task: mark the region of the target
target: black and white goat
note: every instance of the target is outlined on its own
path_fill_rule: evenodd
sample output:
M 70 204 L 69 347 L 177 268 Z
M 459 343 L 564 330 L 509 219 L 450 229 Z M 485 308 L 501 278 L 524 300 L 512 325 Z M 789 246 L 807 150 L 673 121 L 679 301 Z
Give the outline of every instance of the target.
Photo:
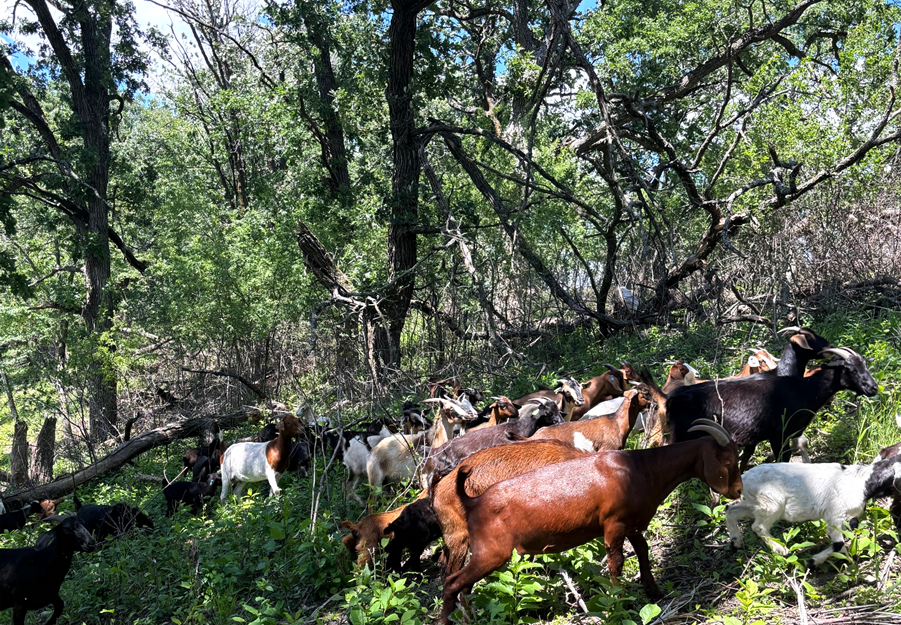
M 827 532 L 832 544 L 811 558 L 809 565 L 821 565 L 833 551 L 846 551 L 841 529 L 844 523 L 862 514 L 869 499 L 890 495 L 895 489 L 895 482 L 901 478 L 901 455 L 863 465 L 782 463 L 764 464 L 751 469 L 742 475 L 743 490 L 741 499 L 726 508 L 726 521 L 732 547 L 739 548 L 743 545 L 739 519 L 753 519 L 751 527 L 774 551 L 784 556 L 788 554 L 788 549 L 775 541 L 770 533 L 770 528 L 778 521 L 800 522 L 823 519 L 827 525 Z

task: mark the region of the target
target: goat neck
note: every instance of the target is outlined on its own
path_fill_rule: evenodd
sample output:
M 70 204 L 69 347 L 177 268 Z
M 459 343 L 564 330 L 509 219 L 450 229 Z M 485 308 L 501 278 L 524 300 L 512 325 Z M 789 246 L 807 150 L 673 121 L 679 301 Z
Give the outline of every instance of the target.
M 266 445 L 266 456 L 267 462 L 276 473 L 284 473 L 287 469 L 290 462 L 290 454 L 292 446 L 291 435 L 281 431 L 277 437 Z
M 617 411 L 612 417 L 619 427 L 619 434 L 621 443 L 620 448 L 624 447 L 627 439 L 634 427 L 639 413 L 649 405 L 650 401 L 642 401 L 641 391 L 637 390 L 626 391 L 623 403 Z
M 732 499 L 739 499 L 741 492 L 740 475 L 738 469 L 738 449 L 735 443 L 731 442 L 725 447 L 719 445 L 713 438 L 706 436 L 701 438 L 661 447 L 633 452 L 644 461 L 649 469 L 644 472 L 651 486 L 646 496 L 648 501 L 654 501 L 654 511 L 678 485 L 693 478 L 697 478 L 705 482 L 714 490 Z M 688 448 L 691 443 L 696 448 Z

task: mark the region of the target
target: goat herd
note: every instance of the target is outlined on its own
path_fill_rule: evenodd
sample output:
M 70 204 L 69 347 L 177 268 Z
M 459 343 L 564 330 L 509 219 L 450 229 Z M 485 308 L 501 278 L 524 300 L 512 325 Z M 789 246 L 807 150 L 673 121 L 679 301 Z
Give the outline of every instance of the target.
M 879 391 L 862 357 L 849 348 L 835 346 L 809 329 L 792 327 L 780 360 L 759 349 L 733 378 L 701 381 L 692 367 L 677 360 L 661 389 L 646 369 L 606 365 L 607 371 L 581 384 L 572 378 L 560 379 L 557 390 L 543 389 L 513 400 L 497 396 L 481 413 L 474 410 L 481 393 L 446 381 L 431 384 L 425 410 L 409 401 L 404 407 L 401 432 L 393 432 L 390 423 L 374 422 L 364 431 L 326 429 L 304 412 L 309 428 L 291 413 L 262 431 L 255 441 L 226 446 L 219 441 L 185 452 L 184 468 L 193 470 L 194 481 L 170 483 L 164 490 L 169 515 L 178 503 L 187 503 L 196 515 L 221 482 L 221 499 L 241 495 L 246 483 L 267 481 L 276 495 L 280 476 L 291 469 L 305 473 L 311 445 L 323 445 L 342 458 L 348 473 L 344 486 L 347 495 L 364 504 L 355 490 L 365 477 L 373 488 L 417 477 L 423 490 L 414 503 L 341 525 L 351 531 L 342 540 L 360 566 L 368 562 L 387 537 L 387 565 L 396 571 L 421 570 L 420 557 L 430 543 L 443 537 L 444 600 L 440 622 L 449 623 L 459 595 L 508 561 L 512 552 L 535 554 L 563 552 L 603 535 L 611 578 L 616 584 L 624 562 L 623 545 L 627 537 L 638 558 L 641 582 L 649 598 L 661 597 L 651 571 L 649 546 L 643 535 L 661 502 L 681 483 L 697 477 L 719 494 L 738 500 L 726 508 L 726 523 L 732 548 L 742 547 L 739 519 L 753 519 L 752 528 L 775 552 L 787 552 L 768 532 L 776 521 L 826 520 L 831 546 L 811 558 L 811 566 L 822 564 L 832 552 L 845 550 L 841 526 L 863 512 L 867 500 L 901 491 L 901 443 L 885 449 L 869 465 L 809 464 L 804 431 L 817 412 L 841 389 L 870 397 Z M 150 519 L 131 507 L 80 506 L 76 516 L 56 516 L 49 501 L 33 510 L 59 523 L 30 548 L 0 550 L 0 610 L 14 607 L 14 624 L 24 623 L 25 611 L 53 603 L 52 625 L 63 609 L 59 591 L 75 551 L 93 551 L 97 540 L 133 524 L 153 527 Z M 745 470 L 758 443 L 768 440 L 777 461 Z M 646 449 L 621 452 L 632 430 L 643 429 Z M 0 516 L 0 529 L 13 529 L 4 518 L 17 514 L 14 527 L 23 527 L 27 510 Z M 801 453 L 805 463 L 788 463 L 793 450 Z M 813 359 L 825 360 L 820 366 L 806 368 Z

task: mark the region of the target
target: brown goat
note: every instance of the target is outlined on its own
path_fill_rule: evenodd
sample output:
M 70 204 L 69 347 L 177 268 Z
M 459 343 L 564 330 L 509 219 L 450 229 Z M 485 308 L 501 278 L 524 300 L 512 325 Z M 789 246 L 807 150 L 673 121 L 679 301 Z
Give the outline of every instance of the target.
M 504 395 L 499 397 L 493 397 L 493 402 L 486 409 L 489 415 L 488 422 L 467 429 L 468 432 L 475 431 L 502 424 L 509 420 L 518 418 L 520 407 Z
M 652 393 L 646 386 L 626 391 L 624 401 L 615 414 L 582 421 L 573 421 L 540 429 L 529 439 L 556 439 L 573 445 L 577 448 L 590 452 L 605 450 L 617 450 L 623 448 L 640 412 L 646 410 L 653 402 Z
M 712 436 L 661 448 L 632 451 L 605 451 L 534 470 L 494 485 L 476 499 L 465 493 L 465 483 L 470 473 L 466 462 L 461 466 L 455 481 L 458 496 L 466 511 L 472 554 L 468 565 L 445 580 L 440 622 L 447 624 L 459 592 L 470 592 L 473 584 L 504 565 L 514 549 L 521 554 L 557 553 L 570 549 L 603 535 L 612 581 L 617 584 L 624 563 L 623 544 L 628 537 L 638 557 L 641 581 L 649 598 L 662 597 L 651 572 L 648 544 L 642 534 L 652 519 L 658 507 L 679 484 L 697 476 L 716 491 L 730 498 L 740 498 L 742 485 L 738 467 L 738 449 L 722 427 L 707 419 L 693 426 Z
M 527 440 L 482 450 L 468 457 L 465 462 L 470 471 L 466 486 L 467 493 L 472 496 L 478 496 L 495 483 L 511 478 L 544 466 L 583 456 L 588 454 L 562 441 L 548 439 L 537 441 Z M 468 552 L 469 536 L 464 510 L 457 493 L 456 486 L 458 467 L 433 487 L 433 507 L 441 525 L 445 546 L 445 575 L 450 575 L 463 567 Z
M 393 533 L 387 536 L 383 534 L 384 529 L 391 523 L 399 517 L 406 504 L 393 510 L 370 515 L 355 523 L 345 520 L 341 522 L 341 526 L 352 531 L 341 539 L 358 566 L 362 566 L 372 562 L 372 554 L 381 549 L 381 539 L 386 538 L 393 538 Z
M 777 369 L 778 363 L 774 357 L 765 349 L 760 349 L 754 351 L 745 363 L 739 372 L 733 377 L 746 377 L 758 373 Z
M 622 396 L 627 388 L 625 373 L 612 365 L 606 364 L 608 371 L 592 378 L 588 381 L 581 384 L 584 404 L 573 408 L 570 421 L 578 421 L 593 406 L 602 401 Z
M 370 515 L 355 523 L 345 520 L 341 522 L 341 526 L 352 531 L 342 538 L 342 542 L 360 567 L 372 562 L 372 556 L 376 551 L 381 550 L 381 542 L 383 538 L 392 538 L 394 534 L 384 534 L 384 529 L 399 517 L 401 513 L 409 504 L 405 504 L 393 510 Z M 427 497 L 428 493 L 424 491 L 417 497 L 417 500 Z

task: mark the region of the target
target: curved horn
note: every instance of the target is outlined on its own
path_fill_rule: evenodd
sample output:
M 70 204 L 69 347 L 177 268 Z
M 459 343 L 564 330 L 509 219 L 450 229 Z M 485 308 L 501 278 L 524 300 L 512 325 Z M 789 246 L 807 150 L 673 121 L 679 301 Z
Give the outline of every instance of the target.
M 63 516 L 59 514 L 54 514 L 56 515 L 51 515 L 44 518 L 42 521 L 47 522 L 52 521 L 56 522 L 60 522 L 64 521 L 66 517 Z
M 789 332 L 799 332 L 803 329 L 799 326 L 791 326 L 780 329 L 777 333 L 779 334 L 783 334 Z
M 709 419 L 703 418 L 694 420 L 692 427 L 687 431 L 691 432 L 698 431 L 705 432 L 711 435 L 720 446 L 726 446 L 731 442 L 731 438 L 728 432 L 719 424 Z
M 840 347 L 830 347 L 821 350 L 820 354 L 833 354 L 838 357 L 843 359 L 847 359 L 855 355 L 855 352 L 854 352 L 848 348 Z
M 422 400 L 424 404 L 425 403 L 439 403 L 444 399 L 442 398 L 429 398 Z
M 604 363 L 603 366 L 607 367 L 610 371 L 618 371 L 619 369 L 613 365 L 608 363 Z

